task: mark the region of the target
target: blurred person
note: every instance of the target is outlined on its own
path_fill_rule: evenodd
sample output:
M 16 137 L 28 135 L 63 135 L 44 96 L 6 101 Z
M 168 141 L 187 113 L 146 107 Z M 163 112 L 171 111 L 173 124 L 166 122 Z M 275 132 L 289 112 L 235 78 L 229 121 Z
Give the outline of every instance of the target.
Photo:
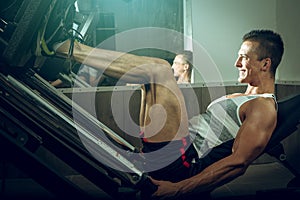
M 186 50 L 176 55 L 173 61 L 172 67 L 174 75 L 176 79 L 178 84 L 191 83 L 191 79 L 193 67 L 191 63 L 192 63 L 193 57 L 192 52 Z

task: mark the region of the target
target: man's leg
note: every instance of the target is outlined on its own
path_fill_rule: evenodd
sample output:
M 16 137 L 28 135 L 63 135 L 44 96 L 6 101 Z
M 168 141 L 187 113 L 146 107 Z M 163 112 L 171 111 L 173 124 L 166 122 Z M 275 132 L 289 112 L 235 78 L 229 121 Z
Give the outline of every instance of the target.
M 111 77 L 119 79 L 120 77 L 125 78 L 130 83 L 149 83 L 150 79 L 154 75 L 155 71 L 158 67 L 161 68 L 162 66 L 166 67 L 171 68 L 168 62 L 162 59 L 152 57 L 138 56 L 132 54 L 96 48 L 74 41 L 73 47 L 70 40 L 65 40 L 67 41 L 54 45 L 54 49 L 57 56 L 61 57 L 66 58 L 70 55 L 74 60 L 78 62 L 98 69 L 99 70 L 104 71 L 105 69 L 105 74 Z M 125 73 L 127 77 L 122 77 Z M 70 54 L 70 47 L 72 52 Z
M 171 67 L 166 61 L 160 59 L 149 57 L 138 56 L 130 54 L 90 47 L 75 41 L 74 43 L 72 57 L 76 61 L 96 68 L 106 72 L 104 74 L 116 78 L 125 78 L 130 83 L 141 83 L 146 85 L 143 90 L 141 99 L 142 105 L 140 111 L 140 125 L 147 139 L 147 146 L 151 148 L 165 142 L 166 145 L 152 152 L 143 152 L 146 159 L 146 171 L 153 171 L 153 169 L 162 169 L 156 172 L 158 180 L 160 177 L 167 180 L 178 180 L 189 177 L 192 157 L 193 159 L 196 154 L 190 146 L 188 131 L 188 121 L 184 98 L 177 84 L 172 72 Z M 70 41 L 66 41 L 55 46 L 57 56 L 67 57 L 69 55 Z M 163 155 L 161 161 L 157 162 L 157 158 Z M 181 177 L 176 173 L 180 170 Z M 151 158 L 155 158 L 153 163 Z
M 121 78 L 123 82 L 147 85 L 147 87 L 142 87 L 143 91 L 141 112 L 140 119 L 140 124 L 146 137 L 149 141 L 158 142 L 175 140 L 179 140 L 188 135 L 188 122 L 186 108 L 183 95 L 177 84 L 172 72 L 171 66 L 167 61 L 157 58 L 141 56 L 137 56 L 132 54 L 95 48 L 79 43 L 75 41 L 73 48 L 72 58 L 78 62 L 99 69 L 107 76 L 119 79 Z M 54 46 L 57 56 L 67 57 L 69 52 L 70 45 L 70 41 L 66 41 Z M 174 110 L 180 111 L 182 112 L 174 112 Z

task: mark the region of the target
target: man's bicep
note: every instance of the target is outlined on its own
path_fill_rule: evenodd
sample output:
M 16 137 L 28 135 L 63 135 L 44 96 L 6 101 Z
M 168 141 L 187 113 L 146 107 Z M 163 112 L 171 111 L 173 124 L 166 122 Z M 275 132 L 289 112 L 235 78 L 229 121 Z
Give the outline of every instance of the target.
M 241 157 L 246 162 L 251 162 L 259 156 L 263 151 L 269 140 L 276 125 L 276 111 L 273 109 L 262 107 L 257 107 L 256 109 L 252 109 L 247 115 L 240 128 L 236 139 L 234 143 L 233 149 L 234 153 Z

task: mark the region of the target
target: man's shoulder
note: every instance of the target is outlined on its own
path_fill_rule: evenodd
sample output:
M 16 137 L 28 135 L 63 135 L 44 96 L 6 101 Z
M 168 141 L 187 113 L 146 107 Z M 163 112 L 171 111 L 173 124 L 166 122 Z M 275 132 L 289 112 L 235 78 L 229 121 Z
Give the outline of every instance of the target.
M 246 106 L 245 112 L 252 115 L 255 114 L 255 116 L 259 116 L 266 117 L 276 116 L 277 111 L 276 108 L 276 102 L 271 98 L 257 97 L 247 102 L 245 106 Z

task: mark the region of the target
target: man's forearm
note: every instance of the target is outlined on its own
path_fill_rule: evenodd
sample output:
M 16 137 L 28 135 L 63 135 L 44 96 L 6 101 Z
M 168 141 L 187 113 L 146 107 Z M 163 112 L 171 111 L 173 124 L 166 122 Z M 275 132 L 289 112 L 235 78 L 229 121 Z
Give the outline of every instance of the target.
M 214 190 L 217 187 L 229 182 L 230 181 L 243 174 L 246 170 L 248 166 L 234 162 L 233 162 L 231 157 L 229 156 L 211 165 L 204 170 L 200 173 L 190 178 L 177 183 L 181 194 L 198 193 L 210 191 Z

